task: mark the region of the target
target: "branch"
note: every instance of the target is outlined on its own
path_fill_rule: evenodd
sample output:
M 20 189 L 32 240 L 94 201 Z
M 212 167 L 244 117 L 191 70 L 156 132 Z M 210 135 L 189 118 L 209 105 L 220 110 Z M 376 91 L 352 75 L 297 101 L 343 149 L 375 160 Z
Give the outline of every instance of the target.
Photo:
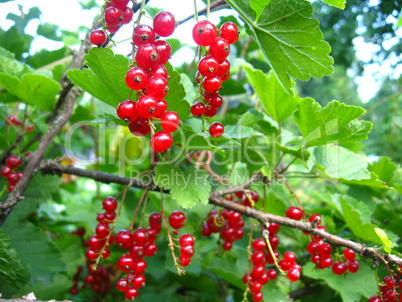
M 211 12 L 214 11 L 221 10 L 219 9 L 230 7 L 228 6 L 230 5 L 226 4 L 225 0 L 217 0 L 213 2 L 212 2 L 210 6 L 210 10 Z M 180 25 L 194 18 L 195 14 L 193 14 L 181 20 L 177 21 L 177 25 Z M 203 9 L 198 11 L 198 15 L 205 15 L 207 12 L 207 8 L 205 8 Z
M 345 239 L 314 227 L 312 223 L 298 221 L 284 217 L 268 213 L 220 198 L 221 196 L 243 190 L 252 183 L 261 180 L 255 173 L 251 179 L 244 184 L 230 189 L 219 191 L 215 191 L 210 193 L 209 203 L 238 212 L 246 216 L 254 218 L 260 222 L 264 226 L 271 222 L 301 230 L 326 240 L 335 245 L 347 247 L 353 250 L 362 256 L 380 260 L 382 256 L 387 262 L 402 265 L 402 258 L 393 255 L 385 254 L 379 254 L 375 249 L 353 241 Z M 125 185 L 130 184 L 130 178 L 103 172 L 90 170 L 86 170 L 70 166 L 64 166 L 51 161 L 45 161 L 40 165 L 40 169 L 43 173 L 70 174 L 89 178 L 106 183 L 115 183 Z M 160 189 L 154 183 L 144 183 L 139 180 L 133 182 L 132 186 L 143 189 L 148 187 L 150 191 L 155 191 L 160 192 Z M 169 193 L 165 189 L 164 193 Z M 262 180 L 264 183 L 264 178 Z

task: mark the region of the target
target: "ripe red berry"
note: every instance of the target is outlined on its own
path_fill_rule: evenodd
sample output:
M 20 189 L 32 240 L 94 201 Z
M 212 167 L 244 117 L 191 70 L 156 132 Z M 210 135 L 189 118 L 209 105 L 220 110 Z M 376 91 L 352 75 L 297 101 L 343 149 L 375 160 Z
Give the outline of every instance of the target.
M 209 129 L 209 132 L 212 137 L 217 138 L 221 136 L 224 132 L 224 126 L 219 122 L 213 122 Z
M 144 257 L 150 257 L 154 255 L 157 251 L 157 245 L 155 243 L 151 242 L 150 242 L 146 244 L 144 250 Z
M 184 213 L 180 211 L 176 210 L 171 213 L 169 217 L 169 224 L 172 228 L 176 229 L 180 229 L 181 228 L 185 225 L 186 221 L 186 217 Z
M 308 243 L 307 248 L 306 248 L 308 253 L 310 254 L 314 254 L 314 253 L 319 251 L 320 247 L 320 246 L 317 242 L 313 241 L 313 242 Z
M 110 6 L 112 7 L 107 8 L 104 15 L 105 21 L 108 27 L 112 27 L 120 25 L 120 24 L 123 20 L 123 11 L 120 9 L 116 7 Z
M 105 240 L 98 238 L 98 236 L 96 235 L 91 235 L 93 236 L 89 237 L 88 242 L 89 247 L 93 250 L 97 250 L 102 248 L 105 243 L 106 243 Z
M 159 99 L 158 101 L 158 105 L 156 109 L 154 114 L 154 118 L 161 118 L 163 114 L 167 109 L 168 106 L 165 100 L 163 99 Z
M 164 152 L 171 147 L 173 143 L 173 139 L 169 132 L 163 131 L 159 131 L 152 136 L 150 142 L 151 147 L 155 152 L 160 153 Z
M 258 292 L 254 294 L 253 297 L 252 296 L 254 302 L 258 302 L 262 301 L 263 297 L 263 294 L 260 292 Z
M 345 248 L 345 250 L 343 252 L 345 259 L 351 261 L 355 260 L 356 255 L 354 251 L 348 248 Z
M 121 25 L 120 24 L 116 26 L 107 26 L 107 30 L 108 30 L 110 34 L 114 34 L 115 33 L 120 29 Z
M 217 30 L 215 26 L 215 25 L 208 21 L 200 21 L 193 27 L 192 34 L 193 38 L 196 43 L 201 46 L 208 46 L 214 41 L 217 36 Z
M 157 49 L 155 45 L 153 44 L 148 43 L 140 46 L 137 50 L 135 57 L 135 59 L 139 66 L 140 66 L 146 69 L 150 69 L 154 67 L 159 64 L 159 57 Z
M 158 65 L 154 67 L 148 72 L 148 78 L 150 78 L 154 76 L 161 76 L 165 78 L 166 79 L 168 79 L 168 72 L 165 66 L 161 65 Z
M 231 44 L 235 43 L 238 39 L 239 37 L 239 33 L 238 28 L 236 24 L 232 22 L 225 22 L 220 28 L 220 32 L 219 36 L 225 39 Z
M 139 259 L 144 257 L 145 253 L 145 246 L 132 245 L 130 249 L 130 255 L 135 259 Z
M 223 100 L 221 96 L 217 94 L 217 95 L 212 96 L 209 102 L 209 104 L 212 108 L 216 108 L 216 109 L 221 107 L 223 103 Z
M 221 78 L 215 75 L 215 76 L 208 77 L 204 78 L 203 83 L 203 87 L 205 90 L 206 91 L 210 93 L 219 93 L 219 89 L 220 89 L 222 85 L 222 81 Z
M 167 94 L 169 89 L 167 80 L 163 77 L 159 76 L 153 76 L 153 77 L 149 79 L 146 85 L 146 89 L 148 94 L 156 98 L 157 99 L 163 99 Z
M 180 241 L 180 246 L 189 245 L 195 246 L 194 245 L 194 237 L 192 235 L 185 233 L 182 236 L 181 234 Z
M 318 222 L 317 224 L 318 226 L 321 222 L 321 216 L 319 214 L 315 213 L 316 214 L 311 215 L 309 219 L 310 222 L 312 222 L 316 220 L 316 218 Z
M 263 264 L 259 264 L 261 265 L 254 266 L 253 271 L 252 269 L 252 274 L 256 279 L 260 279 L 264 273 L 265 271 L 264 267 L 265 265 Z
M 191 261 L 191 258 L 187 257 L 184 257 L 180 256 L 179 261 L 181 266 L 185 267 L 189 265 Z
M 154 212 L 150 215 L 149 220 L 149 224 L 152 228 L 156 228 L 160 227 L 160 226 L 162 222 L 162 218 L 161 214 L 157 212 Z
M 138 275 L 134 277 L 131 282 L 134 287 L 136 288 L 140 288 L 145 286 L 145 282 L 146 280 L 144 276 L 142 275 Z
M 107 237 L 110 231 L 109 225 L 106 223 L 99 223 L 96 228 L 96 233 L 98 237 L 98 238 L 102 239 Z
M 19 157 L 15 155 L 10 155 L 12 156 L 7 157 L 6 161 L 6 165 L 13 169 L 13 170 L 18 168 L 21 162 L 20 158 Z
M 257 238 L 257 239 L 253 241 L 252 246 L 253 249 L 256 250 L 263 251 L 266 247 L 266 245 L 263 239 L 261 238 Z
M 169 43 L 169 42 L 163 40 L 159 40 L 155 42 L 155 45 L 158 53 L 159 59 L 159 64 L 162 65 L 166 64 L 170 58 L 171 54 L 171 46 Z
M 137 107 L 136 107 L 138 115 L 144 118 L 148 118 L 153 117 L 157 106 L 158 106 L 158 102 L 157 102 L 156 98 L 150 95 L 144 95 L 139 99 L 137 103 Z
M 333 263 L 333 262 L 332 258 L 328 257 L 330 258 L 321 258 L 318 264 L 320 264 L 318 265 L 324 268 L 331 266 Z
M 296 220 L 300 220 L 302 218 L 303 214 L 302 210 L 297 207 L 292 206 L 288 208 L 286 212 L 286 217 Z
M 370 297 L 368 300 L 368 302 L 381 302 L 381 298 L 377 296 L 372 296 L 374 297 Z
M 275 223 L 271 222 L 268 227 L 267 230 L 268 230 L 270 234 L 274 234 L 277 233 L 280 228 L 280 225 Z
M 13 185 L 9 185 L 7 188 L 8 192 L 10 193 L 14 190 L 15 186 Z
M 125 80 L 128 87 L 134 90 L 139 90 L 143 89 L 146 85 L 148 80 L 148 77 L 147 72 L 141 67 L 137 66 L 132 68 L 126 73 Z
M 163 114 L 161 118 L 161 126 L 165 131 L 170 132 L 174 132 L 178 129 L 180 121 L 179 117 L 177 113 L 172 111 L 168 111 L 164 113 Z
M 117 113 L 118 117 L 126 122 L 131 122 L 137 119 L 138 118 L 137 107 L 137 103 L 134 102 L 130 100 L 127 100 L 120 103 L 119 104 L 117 108 Z
M 202 103 L 200 102 L 196 102 L 198 103 L 193 104 L 191 108 L 191 111 L 192 115 L 197 116 L 201 115 L 202 114 L 203 114 L 205 107 L 206 106 Z
M 9 174 L 7 178 L 10 185 L 15 186 L 18 182 L 20 178 L 19 177 L 17 173 L 12 172 L 12 173 Z
M 358 271 L 359 267 L 359 262 L 356 260 L 354 260 L 347 263 L 347 269 L 352 273 L 356 273 Z
M 153 22 L 153 26 L 155 31 L 159 36 L 164 37 L 170 36 L 174 31 L 176 26 L 176 24 L 174 16 L 170 13 L 166 11 L 161 11 L 155 15 Z
M 27 132 L 30 133 L 34 130 L 34 126 L 33 125 L 29 125 L 26 129 Z
M 216 38 L 212 43 L 210 46 L 209 51 L 210 55 L 217 60 L 218 63 L 222 63 L 228 56 L 230 52 L 230 45 L 227 40 L 226 40 L 222 38 Z
M 155 33 L 153 29 L 150 26 L 141 24 L 134 28 L 132 37 L 133 43 L 137 46 L 139 46 L 148 43 L 154 43 L 155 41 Z
M 134 266 L 135 261 L 131 255 L 123 254 L 119 259 L 117 264 L 120 270 L 125 271 L 123 272 L 128 272 L 132 270 Z
M 218 71 L 216 75 L 222 78 L 228 74 L 230 70 L 230 64 L 228 60 L 225 60 L 219 64 L 219 66 Z
M 122 8 L 123 14 L 123 21 L 122 19 L 121 24 L 126 24 L 130 23 L 133 17 L 133 12 L 131 8 L 129 7 L 124 7 L 126 8 Z
M 113 197 L 109 196 L 102 201 L 102 203 L 103 207 L 107 213 L 111 213 L 115 211 L 117 208 L 117 202 Z
M 7 165 L 3 165 L 5 166 L 2 166 L 0 172 L 2 176 L 6 178 L 12 173 L 12 169 Z
M 211 76 L 215 75 L 218 71 L 219 67 L 219 63 L 211 56 L 207 56 L 200 60 L 198 64 L 198 71 L 204 76 Z
M 341 262 L 335 262 L 332 266 L 332 270 L 334 274 L 339 275 L 341 275 L 345 273 L 347 268 L 345 263 Z
M 116 288 L 120 291 L 125 291 L 129 288 L 129 284 L 127 280 L 128 279 L 121 279 L 116 282 Z
M 280 260 L 278 263 L 278 264 L 281 268 L 282 270 L 286 271 L 290 269 L 291 265 L 291 263 L 290 263 L 285 260 Z
M 138 119 L 134 120 L 135 121 L 129 123 L 129 128 L 130 132 L 137 136 L 143 136 L 149 134 L 151 130 L 148 119 L 142 118 L 143 117 L 138 117 Z
M 89 248 L 86 251 L 86 255 L 87 259 L 92 260 L 90 261 L 96 260 L 99 254 L 97 253 L 93 250 Z
M 253 293 L 259 293 L 261 290 L 262 286 L 260 282 L 257 281 L 253 283 L 250 287 L 250 291 Z
M 111 0 L 111 6 L 114 6 L 120 8 L 125 8 L 128 4 L 131 1 L 129 0 Z
M 143 259 L 137 259 L 134 264 L 132 268 L 132 271 L 133 269 L 135 275 L 140 275 L 144 273 L 147 267 L 147 262 Z
M 277 277 L 277 273 L 276 270 L 271 268 L 271 269 L 268 270 L 267 273 L 269 280 L 273 280 Z
M 121 230 L 116 234 L 115 241 L 118 246 L 122 248 L 126 249 L 130 248 L 133 244 L 133 237 L 130 231 L 126 230 Z
M 265 263 L 265 255 L 263 251 L 259 250 L 255 250 L 252 254 L 251 256 L 251 260 L 253 264 L 254 265 L 258 265 L 263 263 L 264 261 Z
M 328 243 L 322 243 L 319 248 L 319 253 L 321 256 L 330 255 L 332 251 L 332 246 Z
M 284 253 L 284 260 L 290 263 L 291 263 L 295 262 L 296 258 L 296 256 L 294 255 L 295 254 L 289 251 L 288 251 Z
M 187 258 L 191 258 L 194 254 L 194 247 L 191 245 L 186 245 L 181 247 L 180 252 L 181 257 Z
M 135 243 L 135 245 L 142 246 L 144 246 L 149 241 L 148 239 L 148 235 L 147 231 L 143 228 L 139 228 L 135 230 L 133 234 L 133 239 Z
M 102 30 L 92 30 L 90 34 L 90 40 L 92 44 L 97 45 L 101 45 L 105 43 L 107 39 L 107 37 L 106 33 Z
M 134 301 L 138 296 L 139 292 L 138 294 L 138 289 L 134 287 L 132 287 L 128 288 L 125 292 L 125 298 L 130 301 Z
M 300 271 L 297 269 L 290 269 L 287 274 L 287 276 L 290 281 L 295 282 L 300 279 Z

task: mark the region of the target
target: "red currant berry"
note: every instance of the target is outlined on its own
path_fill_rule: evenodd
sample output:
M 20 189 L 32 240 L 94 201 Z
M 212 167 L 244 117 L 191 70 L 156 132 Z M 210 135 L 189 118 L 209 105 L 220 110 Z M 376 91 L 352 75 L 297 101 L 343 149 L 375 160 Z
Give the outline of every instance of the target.
M 138 259 L 134 264 L 132 269 L 135 275 L 140 275 L 144 273 L 147 267 L 147 262 L 143 259 Z
M 263 297 L 263 294 L 260 292 L 258 292 L 254 294 L 253 297 L 252 296 L 254 302 L 258 302 L 262 301 Z
M 150 78 L 147 83 L 146 85 L 147 93 L 157 99 L 163 99 L 167 94 L 169 89 L 167 80 L 163 77 L 159 76 L 155 76 L 151 78 Z
M 149 241 L 150 242 L 154 242 L 156 240 L 157 236 L 160 232 L 161 228 L 161 226 L 160 226 L 156 228 L 149 227 L 146 229 L 148 233 Z
M 142 275 L 138 275 L 133 278 L 131 284 L 132 282 L 132 285 L 136 288 L 140 288 L 145 286 L 145 282 L 146 280 L 144 276 Z
M 162 65 L 166 64 L 170 58 L 171 54 L 171 46 L 169 43 L 169 42 L 163 40 L 159 40 L 155 42 L 155 45 L 158 53 L 159 59 L 159 64 Z
M 105 220 L 105 214 L 107 213 L 98 213 L 96 219 L 98 222 L 104 222 Z
M 341 262 L 335 262 L 332 266 L 332 270 L 334 274 L 339 275 L 341 275 L 345 273 L 347 268 L 345 263 Z
M 89 248 L 89 249 L 86 250 L 86 255 L 87 259 L 91 260 L 92 261 L 97 259 L 99 254 L 98 254 L 93 250 Z
M 159 36 L 164 37 L 170 36 L 174 31 L 176 26 L 176 24 L 174 16 L 170 13 L 166 11 L 161 11 L 155 15 L 153 22 L 153 26 L 155 31 Z
M 356 255 L 354 251 L 348 248 L 345 248 L 344 252 L 343 252 L 345 259 L 351 261 L 355 260 Z
M 349 272 L 354 273 L 356 273 L 358 271 L 359 267 L 359 262 L 356 260 L 352 260 L 354 261 L 351 261 L 347 264 L 347 268 Z
M 138 117 L 138 119 L 134 120 L 135 121 L 129 123 L 129 129 L 131 133 L 137 136 L 143 136 L 149 134 L 151 130 L 148 119 L 142 118 L 143 117 Z
M 16 116 L 12 115 L 11 115 L 7 117 L 6 125 L 9 126 L 10 126 L 10 123 L 16 126 L 22 126 L 22 121 L 17 118 Z
M 120 103 L 119 104 L 117 108 L 117 113 L 118 117 L 126 122 L 130 122 L 134 121 L 138 118 L 137 107 L 137 103 L 134 102 L 130 100 L 127 100 Z
M 130 255 L 135 259 L 139 259 L 144 257 L 145 253 L 145 246 L 132 245 L 130 249 Z
M 6 178 L 12 173 L 12 169 L 7 165 L 3 165 L 5 166 L 2 166 L 0 172 L 2 176 Z
M 245 275 L 244 273 L 242 280 L 244 284 L 248 284 L 253 283 L 256 281 L 253 275 L 251 275 L 247 273 Z
M 93 250 L 97 250 L 102 248 L 106 241 L 102 240 L 95 235 L 91 235 L 93 236 L 89 237 L 88 242 L 89 247 Z
M 212 96 L 209 102 L 209 104 L 212 108 L 216 108 L 216 109 L 221 107 L 223 102 L 223 100 L 221 96 L 219 95 L 216 95 Z
M 230 77 L 230 72 L 228 72 L 228 73 L 221 77 L 222 82 L 227 81 Z
M 232 22 L 225 22 L 220 28 L 220 37 L 221 37 L 227 40 L 230 44 L 234 44 L 238 39 L 239 37 L 239 33 L 238 28 L 236 24 Z
M 144 258 L 145 257 L 150 257 L 156 254 L 157 250 L 157 245 L 155 243 L 151 242 L 152 243 L 147 243 L 145 246 Z
M 149 220 L 149 224 L 152 228 L 156 228 L 160 227 L 162 222 L 162 218 L 161 214 L 157 212 L 154 212 L 150 215 Z
M 310 254 L 314 254 L 314 253 L 319 251 L 320 247 L 320 246 L 317 242 L 313 241 L 313 242 L 308 243 L 307 248 L 306 248 L 308 253 Z
M 317 224 L 318 226 L 321 222 L 321 216 L 319 214 L 315 213 L 316 214 L 311 215 L 309 219 L 310 222 L 312 222 L 316 220 L 317 218 Z
M 224 128 L 223 125 L 219 122 L 215 122 L 210 126 L 209 131 L 210 135 L 215 138 L 221 137 L 224 132 Z
M 229 61 L 225 59 L 222 63 L 219 64 L 219 66 L 218 71 L 216 75 L 221 78 L 225 76 L 229 73 L 230 69 L 230 65 Z
M 15 186 L 18 182 L 20 178 L 19 177 L 17 173 L 12 172 L 12 173 L 9 174 L 7 178 L 10 185 Z
M 110 252 L 109 248 L 106 247 L 102 252 L 102 257 L 103 259 L 107 259 L 110 255 Z
M 251 260 L 254 265 L 258 265 L 263 263 L 264 261 L 265 263 L 265 255 L 263 251 L 259 250 L 255 250 L 252 254 L 251 256 Z
M 180 246 L 182 246 L 189 245 L 194 246 L 194 237 L 191 235 L 186 233 L 184 234 L 180 237 Z
M 214 41 L 217 36 L 217 30 L 215 26 L 215 25 L 208 21 L 200 21 L 193 27 L 192 34 L 193 38 L 196 43 L 201 46 L 209 46 Z
M 164 152 L 171 147 L 173 143 L 173 139 L 170 133 L 165 131 L 159 131 L 152 136 L 150 142 L 151 147 L 155 152 L 160 153 Z
M 209 50 L 209 54 L 219 62 L 217 63 L 222 63 L 228 56 L 230 52 L 230 45 L 227 40 L 226 40 L 222 38 L 216 38 L 212 43 L 210 46 Z
M 141 24 L 134 28 L 132 37 L 133 43 L 137 46 L 138 46 L 149 43 L 154 43 L 155 41 L 155 33 L 153 29 L 147 25 L 145 25 Z
M 132 270 L 134 266 L 135 261 L 131 255 L 123 254 L 119 259 L 117 264 L 120 270 L 125 271 L 123 272 L 128 272 Z
M 34 152 L 30 151 L 27 152 L 23 155 L 27 158 L 31 158 L 34 154 Z
M 115 6 L 115 7 L 123 9 L 123 8 L 127 7 L 127 6 L 130 1 L 131 0 L 111 0 L 111 6 Z
M 191 260 L 191 258 L 187 257 L 188 258 L 180 256 L 179 261 L 181 266 L 186 267 L 190 264 Z
M 106 33 L 102 30 L 92 30 L 90 34 L 90 40 L 92 44 L 97 45 L 101 45 L 105 43 L 107 39 L 107 37 Z
M 116 288 L 120 291 L 125 291 L 129 288 L 129 284 L 127 280 L 128 279 L 121 279 L 116 282 Z
M 135 243 L 135 245 L 142 246 L 144 246 L 149 241 L 148 238 L 148 234 L 145 228 L 139 228 L 135 230 L 133 234 L 133 239 Z
M 261 277 L 259 281 L 261 284 L 262 285 L 264 285 L 269 281 L 268 274 L 264 272 L 264 273 Z
M 128 288 L 125 292 L 125 298 L 130 301 L 134 301 L 138 296 L 139 292 L 138 294 L 138 289 L 134 287 L 132 287 Z
M 169 217 L 169 224 L 172 228 L 176 229 L 180 229 L 181 228 L 185 225 L 186 221 L 186 217 L 184 213 L 180 211 L 176 210 L 171 213 Z
M 211 56 L 207 56 L 200 60 L 198 64 L 198 71 L 204 76 L 211 76 L 215 75 L 218 71 L 219 67 L 219 63 Z
M 141 67 L 137 66 L 130 69 L 127 73 L 125 77 L 125 80 L 128 87 L 134 90 L 139 90 L 143 89 L 146 85 L 148 80 L 148 76 L 146 71 Z
M 329 267 L 333 264 L 333 262 L 332 258 L 328 257 L 330 258 L 321 258 L 319 262 L 319 265 L 324 268 Z
M 267 230 L 268 230 L 270 234 L 274 234 L 277 233 L 280 228 L 280 225 L 275 223 L 271 222 L 268 227 Z
M 123 14 L 123 21 L 122 19 L 121 24 L 126 24 L 130 23 L 133 17 L 133 12 L 131 8 L 129 7 L 124 7 L 126 8 L 122 8 Z
M 110 34 L 114 34 L 115 33 L 120 29 L 121 25 L 120 24 L 116 26 L 107 26 L 107 30 L 108 30 Z
M 203 87 L 205 90 L 206 91 L 210 93 L 218 93 L 220 88 L 221 88 L 222 84 L 221 78 L 217 76 L 210 76 L 212 77 L 208 77 L 204 78 L 203 83 Z
M 161 126 L 165 131 L 170 132 L 174 132 L 178 129 L 180 121 L 177 113 L 172 111 L 168 111 L 164 113 L 161 118 Z
M 110 229 L 108 224 L 103 222 L 104 223 L 99 223 L 96 228 L 96 233 L 98 237 L 98 238 L 102 239 L 107 237 L 109 235 Z
M 144 95 L 139 99 L 137 103 L 137 107 L 136 107 L 138 115 L 144 118 L 149 118 L 154 116 L 156 108 L 158 105 L 156 98 L 150 95 Z
M 284 260 L 290 263 L 291 263 L 295 262 L 296 258 L 296 256 L 294 255 L 295 254 L 289 251 L 288 251 L 284 253 Z
M 102 203 L 103 207 L 107 213 L 111 213 L 115 211 L 117 208 L 117 202 L 113 197 L 109 196 L 102 201 Z
M 191 245 L 186 245 L 181 247 L 180 252 L 181 257 L 187 258 L 191 258 L 194 254 L 194 247 Z
M 148 72 L 148 78 L 150 78 L 154 76 L 161 76 L 165 78 L 166 79 L 168 79 L 168 72 L 165 66 L 161 65 L 158 65 L 154 67 Z
M 236 229 L 235 232 L 235 236 L 236 240 L 237 240 L 241 239 L 244 235 L 244 230 L 240 227 Z
M 120 24 L 123 20 L 123 11 L 120 9 L 116 7 L 110 6 L 112 7 L 107 8 L 104 15 L 105 21 L 108 27 L 111 26 L 109 27 L 119 26 Z
M 321 256 L 330 255 L 332 251 L 332 248 L 330 244 L 328 243 L 322 243 L 319 248 L 319 253 Z
M 227 219 L 229 225 L 233 227 L 237 227 L 238 222 L 241 220 L 241 214 L 237 212 L 234 212 L 230 213 L 230 214 Z
M 140 46 L 137 50 L 135 57 L 135 59 L 139 66 L 140 66 L 146 69 L 150 69 L 158 65 L 159 61 L 159 57 L 157 49 L 155 45 L 153 44 L 148 43 Z
M 17 183 L 23 176 L 23 172 L 21 171 L 17 171 L 19 172 L 16 172 L 18 180 L 17 179 Z
M 255 266 L 254 267 L 252 271 L 252 274 L 257 280 L 261 278 L 265 271 L 264 268 L 265 265 L 263 264 Z
M 29 125 L 26 129 L 26 130 L 28 133 L 32 133 L 33 129 L 34 131 L 34 126 L 33 125 Z
M 257 238 L 257 239 L 253 241 L 252 246 L 253 249 L 257 251 L 257 250 L 259 251 L 263 251 L 266 247 L 266 245 L 263 239 L 261 238 Z
M 282 270 L 286 271 L 290 269 L 291 265 L 292 264 L 284 260 L 280 260 L 278 263 L 278 264 L 281 268 Z
M 20 158 L 19 157 L 15 155 L 13 155 L 9 156 L 6 160 L 6 165 L 10 167 L 12 170 L 13 168 L 13 170 L 18 168 L 21 162 Z
M 155 111 L 154 118 L 161 118 L 164 113 L 166 112 L 168 106 L 165 100 L 163 99 L 159 99 L 158 101 L 158 105 Z
M 277 273 L 276 270 L 271 268 L 271 269 L 268 270 L 267 273 L 269 280 L 273 280 L 277 277 Z
M 253 293 L 259 293 L 261 290 L 262 286 L 260 282 L 255 282 L 251 285 L 250 290 Z
M 201 233 L 204 237 L 208 237 L 212 234 L 212 230 L 209 227 L 207 223 L 203 224 L 202 228 Z
M 191 108 L 191 111 L 192 115 L 197 116 L 201 115 L 202 114 L 203 114 L 205 107 L 206 106 L 202 103 L 200 102 L 196 102 L 198 103 L 193 104 Z
M 303 214 L 302 210 L 297 207 L 292 206 L 288 208 L 286 212 L 286 217 L 291 218 L 289 219 L 300 220 L 302 218 Z
M 300 271 L 297 269 L 290 269 L 287 274 L 288 279 L 293 282 L 295 282 L 299 280 L 300 278 Z
M 377 296 L 372 296 L 374 297 L 370 297 L 368 300 L 368 302 L 381 302 L 381 298 Z
M 130 248 L 133 244 L 133 237 L 130 231 L 126 230 L 121 230 L 116 234 L 115 241 L 118 246 L 122 248 L 126 249 Z

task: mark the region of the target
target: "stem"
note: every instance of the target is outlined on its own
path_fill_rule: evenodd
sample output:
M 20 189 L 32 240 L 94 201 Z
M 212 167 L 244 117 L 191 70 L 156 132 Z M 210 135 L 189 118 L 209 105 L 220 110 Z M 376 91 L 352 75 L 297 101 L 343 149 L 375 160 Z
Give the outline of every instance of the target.
M 282 177 L 278 176 L 275 176 L 278 178 L 282 180 L 285 184 L 291 191 L 293 195 L 296 199 L 297 200 L 300 207 L 303 213 L 303 217 L 306 222 L 307 220 L 307 218 L 306 218 L 303 206 L 300 200 L 294 190 L 286 180 L 285 181 Z
M 284 172 L 296 161 L 297 157 L 294 157 L 290 163 L 279 171 L 279 174 L 282 174 Z
M 140 207 L 143 201 L 145 196 L 147 195 L 148 189 L 149 188 L 146 188 L 143 193 L 140 199 L 140 200 L 137 205 L 133 218 L 129 227 L 129 230 L 132 231 L 133 231 L 134 224 Z
M 210 10 L 210 0 L 207 0 L 207 20 L 209 20 Z
M 194 0 L 194 16 L 196 21 L 198 22 L 198 12 L 196 2 L 196 0 Z
M 206 171 L 216 180 L 222 185 L 224 186 L 226 185 L 221 179 L 219 175 L 218 175 L 214 172 L 212 170 L 210 167 L 211 166 L 207 166 L 201 161 L 196 153 L 194 153 L 194 157 L 198 160 L 197 161 L 205 171 Z
M 389 273 L 389 275 L 391 278 L 393 282 L 393 289 L 396 294 L 396 292 L 395 281 L 393 277 L 393 275 L 389 267 L 388 263 L 381 255 L 374 251 L 374 252 L 385 264 Z
M 279 270 L 282 275 L 285 275 L 285 273 L 280 267 L 278 264 L 277 260 L 274 253 L 271 245 L 269 239 L 269 231 L 266 229 L 265 228 L 262 232 L 262 235 L 267 246 L 269 250 L 271 256 L 274 262 L 275 267 Z

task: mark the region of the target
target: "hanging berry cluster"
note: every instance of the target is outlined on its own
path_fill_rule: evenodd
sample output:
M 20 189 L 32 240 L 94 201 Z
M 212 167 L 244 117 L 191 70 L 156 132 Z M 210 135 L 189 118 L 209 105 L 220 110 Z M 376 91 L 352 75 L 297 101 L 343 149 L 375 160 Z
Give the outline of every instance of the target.
M 21 161 L 19 157 L 15 155 L 12 155 L 6 158 L 6 164 L 1 167 L 0 170 L 0 174 L 8 180 L 9 184 L 8 188 L 8 192 L 12 192 L 15 186 L 22 177 L 24 172 L 20 171 L 16 171 L 19 167 L 21 163 Z M 26 154 L 26 158 L 32 156 L 32 152 Z
M 227 58 L 230 52 L 230 44 L 234 43 L 238 40 L 239 34 L 237 26 L 232 22 L 227 22 L 222 25 L 219 31 L 219 38 L 218 31 L 215 25 L 208 21 L 199 21 L 193 28 L 192 34 L 194 40 L 199 46 L 208 48 L 202 48 L 200 52 L 202 56 L 199 61 L 198 66 L 198 70 L 196 74 L 196 80 L 200 87 L 200 101 L 193 104 L 191 108 L 191 112 L 194 116 L 211 117 L 215 116 L 218 110 L 222 105 L 223 101 L 219 93 L 222 86 L 222 82 L 226 81 L 230 76 L 230 64 Z M 224 127 L 220 122 L 215 122 L 210 125 L 209 132 L 212 137 L 220 137 L 224 131 Z
M 106 29 L 110 34 L 114 34 L 120 29 L 122 25 L 130 23 L 133 17 L 133 11 L 128 5 L 132 0 L 111 0 L 105 3 L 102 9 L 103 14 L 103 29 L 93 30 L 90 34 L 90 40 L 92 44 L 99 46 L 103 44 L 107 41 L 107 35 L 105 31 Z
M 383 301 L 388 302 L 402 301 L 402 282 L 401 278 L 402 272 L 402 265 L 397 266 L 397 267 L 397 272 L 393 275 L 385 276 L 379 284 L 379 288 L 378 295 L 374 295 L 368 299 L 368 302 L 379 302 Z M 378 279 L 378 283 L 379 281 L 381 279 Z M 399 289 L 399 292 L 396 290 Z M 399 295 L 399 300 L 398 298 Z
M 17 117 L 14 115 L 8 115 L 7 118 L 6 122 L 5 122 L 7 126 L 11 126 L 11 124 L 15 126 L 19 127 L 23 126 L 23 122 Z M 25 129 L 26 132 L 30 133 L 34 130 L 34 126 L 32 125 L 27 125 L 27 127 Z
M 147 25 L 140 24 L 134 28 L 132 39 L 133 43 L 136 47 L 134 66 L 127 73 L 125 79 L 127 86 L 133 90 L 137 90 L 137 102 L 131 100 L 127 100 L 120 103 L 117 108 L 117 114 L 120 118 L 129 123 L 128 125 L 130 132 L 137 136 L 143 136 L 148 134 L 152 131 L 153 134 L 150 141 L 151 147 L 156 153 L 162 153 L 171 147 L 173 143 L 173 139 L 171 133 L 178 129 L 180 122 L 178 114 L 173 111 L 167 111 L 168 105 L 164 99 L 168 92 L 168 73 L 165 65 L 168 61 L 171 55 L 171 47 L 168 42 L 160 39 L 156 40 L 156 35 L 163 37 L 169 36 L 174 32 L 176 24 L 172 14 L 165 11 L 161 11 L 154 17 L 153 24 L 153 28 Z M 159 120 L 162 130 L 154 133 L 156 127 L 151 120 Z

